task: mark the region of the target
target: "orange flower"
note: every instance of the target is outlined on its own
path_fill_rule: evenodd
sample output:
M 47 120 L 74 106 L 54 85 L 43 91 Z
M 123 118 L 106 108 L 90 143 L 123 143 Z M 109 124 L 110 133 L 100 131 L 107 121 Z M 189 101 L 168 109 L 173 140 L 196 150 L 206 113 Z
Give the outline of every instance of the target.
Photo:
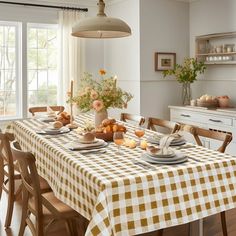
M 100 69 L 99 72 L 100 75 L 102 76 L 106 74 L 106 71 L 104 69 Z
M 101 111 L 104 107 L 104 106 L 103 102 L 99 100 L 95 100 L 92 105 L 93 105 L 93 107 L 97 112 Z

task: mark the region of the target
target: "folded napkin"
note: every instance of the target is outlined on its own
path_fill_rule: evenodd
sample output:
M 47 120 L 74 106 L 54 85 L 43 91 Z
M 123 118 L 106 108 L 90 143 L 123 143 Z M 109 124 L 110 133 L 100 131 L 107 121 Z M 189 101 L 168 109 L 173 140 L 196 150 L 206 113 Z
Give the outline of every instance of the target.
M 68 149 L 75 150 L 84 150 L 97 148 L 101 148 L 107 146 L 107 143 L 103 140 L 99 140 L 98 142 L 94 143 L 87 144 L 76 142 L 78 141 L 74 141 L 67 144 Z
M 180 134 L 176 133 L 172 134 L 163 136 L 160 140 L 159 146 L 163 154 L 167 153 L 168 151 L 169 145 L 170 147 L 171 142 L 177 139 L 177 140 L 181 138 L 182 136 Z
M 52 110 L 50 106 L 47 106 L 47 115 L 55 115 L 55 111 Z

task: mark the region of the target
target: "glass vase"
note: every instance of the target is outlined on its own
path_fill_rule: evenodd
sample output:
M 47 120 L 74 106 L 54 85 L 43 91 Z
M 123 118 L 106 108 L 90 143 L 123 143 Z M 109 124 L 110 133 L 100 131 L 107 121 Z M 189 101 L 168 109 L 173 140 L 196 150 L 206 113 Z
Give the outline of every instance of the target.
M 98 128 L 102 122 L 103 120 L 108 118 L 108 113 L 106 109 L 98 112 L 95 111 L 95 128 Z
M 191 84 L 190 82 L 186 82 L 182 84 L 182 104 L 185 105 L 190 105 L 191 97 Z

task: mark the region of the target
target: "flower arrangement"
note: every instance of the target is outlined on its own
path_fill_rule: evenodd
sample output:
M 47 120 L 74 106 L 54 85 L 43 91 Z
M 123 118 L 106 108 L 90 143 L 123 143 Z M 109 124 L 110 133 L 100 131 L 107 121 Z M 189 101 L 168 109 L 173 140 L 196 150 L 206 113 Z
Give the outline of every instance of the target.
M 164 78 L 169 75 L 174 75 L 179 83 L 193 83 L 196 79 L 198 74 L 203 74 L 206 68 L 204 62 L 199 61 L 198 63 L 197 59 L 193 58 L 185 58 L 183 65 L 176 64 L 173 70 L 169 70 L 163 71 Z
M 105 70 L 100 70 L 99 73 L 101 78 L 97 79 L 93 79 L 92 75 L 88 73 L 84 73 L 84 75 L 80 82 L 79 87 L 78 95 L 73 97 L 72 100 L 78 107 L 81 111 L 86 112 L 91 110 L 95 110 L 97 112 L 103 111 L 109 108 L 118 108 L 122 109 L 127 107 L 127 103 L 134 97 L 130 93 L 123 91 L 121 88 L 117 87 L 117 77 L 109 77 L 105 78 L 106 72 Z

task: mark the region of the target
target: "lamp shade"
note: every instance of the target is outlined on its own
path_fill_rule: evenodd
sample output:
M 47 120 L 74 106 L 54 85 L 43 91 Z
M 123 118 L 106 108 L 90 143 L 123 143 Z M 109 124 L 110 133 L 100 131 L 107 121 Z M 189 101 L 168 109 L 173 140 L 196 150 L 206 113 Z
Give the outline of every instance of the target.
M 119 19 L 110 17 L 98 16 L 96 17 L 81 20 L 72 30 L 72 35 L 77 37 L 88 38 L 116 38 L 125 37 L 131 35 L 131 28 L 123 21 Z
M 86 38 L 118 38 L 125 37 L 131 35 L 131 28 L 123 21 L 117 18 L 107 17 L 105 13 L 104 14 L 105 4 L 103 0 L 99 0 L 98 6 L 99 8 L 99 12 L 96 17 L 88 18 L 80 20 L 72 29 L 72 35 L 77 37 Z

